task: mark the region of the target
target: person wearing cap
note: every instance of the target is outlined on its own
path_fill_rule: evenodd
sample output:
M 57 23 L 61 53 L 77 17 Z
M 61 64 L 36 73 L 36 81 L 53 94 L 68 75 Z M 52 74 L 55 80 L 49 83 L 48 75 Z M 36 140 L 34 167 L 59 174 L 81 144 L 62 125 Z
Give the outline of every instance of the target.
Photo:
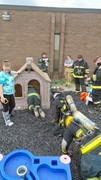
M 64 69 L 64 74 L 66 82 L 66 85 L 69 86 L 71 85 L 72 78 L 71 69 L 72 66 L 74 61 L 72 59 L 70 55 L 67 55 L 67 58 L 64 63 L 65 71 Z
M 14 110 L 15 105 L 14 90 L 14 79 L 13 75 L 20 72 L 16 71 L 12 71 L 11 69 L 11 65 L 9 60 L 4 60 L 3 62 L 2 71 L 0 73 L 0 100 L 2 104 L 3 108 L 3 116 L 6 126 L 12 126 L 14 124 L 10 119 L 13 108 Z
M 30 111 L 34 113 L 35 117 L 39 117 L 39 116 L 43 118 L 45 118 L 45 114 L 41 108 L 41 98 L 37 90 L 35 90 L 37 89 L 32 86 L 34 85 L 28 85 L 27 100 L 28 108 Z
M 101 111 L 101 57 L 96 57 L 94 60 L 94 62 L 96 66 L 96 67 L 91 78 L 92 83 L 91 88 L 92 86 L 92 98 L 94 106 L 94 109 L 100 111 Z
M 82 55 L 78 55 L 77 58 L 77 60 L 73 63 L 71 71 L 74 78 L 75 86 L 75 93 L 80 93 L 80 91 L 85 92 L 86 92 L 85 80 L 88 76 L 89 72 L 89 68 L 88 64 L 84 59 Z
M 44 72 L 48 73 L 48 66 L 49 60 L 45 52 L 44 51 L 41 55 L 41 57 L 39 57 L 38 62 L 38 67 Z

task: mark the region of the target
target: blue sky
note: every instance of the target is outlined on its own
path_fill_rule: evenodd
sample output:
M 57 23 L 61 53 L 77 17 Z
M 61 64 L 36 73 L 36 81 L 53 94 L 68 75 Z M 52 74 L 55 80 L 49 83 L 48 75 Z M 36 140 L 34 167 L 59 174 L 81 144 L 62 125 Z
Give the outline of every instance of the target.
M 71 8 L 86 8 L 97 9 L 101 9 L 101 0 L 0 0 L 0 4 L 13 5 L 18 5 L 33 6 L 51 7 L 56 7 Z

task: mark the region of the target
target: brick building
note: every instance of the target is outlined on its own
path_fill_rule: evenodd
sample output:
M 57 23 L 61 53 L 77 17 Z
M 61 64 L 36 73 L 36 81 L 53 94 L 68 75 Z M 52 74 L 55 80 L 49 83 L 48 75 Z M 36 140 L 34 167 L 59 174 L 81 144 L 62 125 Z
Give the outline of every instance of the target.
M 62 77 L 64 68 L 63 67 L 64 62 L 67 54 L 71 54 L 73 59 L 77 59 L 76 58 L 78 54 L 82 54 L 87 61 L 90 67 L 91 73 L 94 67 L 93 60 L 96 56 L 101 55 L 101 10 L 87 9 L 50 8 L 38 7 L 18 6 L 14 6 L 0 5 L 0 67 L 2 61 L 6 58 L 11 59 L 13 70 L 17 70 L 24 64 L 26 57 L 33 57 L 35 65 L 37 63 L 37 59 L 44 50 L 46 52 L 50 60 L 49 67 L 49 74 L 51 78 L 58 77 Z

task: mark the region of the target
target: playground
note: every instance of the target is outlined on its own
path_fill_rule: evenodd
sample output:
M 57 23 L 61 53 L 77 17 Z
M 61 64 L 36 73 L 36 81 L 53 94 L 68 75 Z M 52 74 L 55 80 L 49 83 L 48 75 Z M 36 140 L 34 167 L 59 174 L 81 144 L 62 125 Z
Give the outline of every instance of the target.
M 49 122 L 52 120 L 52 113 L 50 109 L 46 110 L 45 109 L 46 116 L 43 120 L 43 118 L 38 118 L 34 117 L 34 115 L 29 112 L 30 111 L 26 109 L 24 110 L 14 110 L 14 115 L 12 118 L 14 125 L 11 127 L 5 126 L 4 121 L 2 117 L 2 110 L 0 110 L 0 137 L 0 144 L 1 154 L 6 155 L 10 153 L 11 151 L 19 149 L 24 149 L 29 151 L 35 156 L 61 156 L 61 143 L 62 137 L 54 136 L 53 136 L 52 132 L 54 128 L 54 125 Z M 95 122 L 100 126 L 100 122 L 101 112 L 95 113 L 90 113 L 88 112 L 92 110 L 92 104 L 87 105 L 83 102 L 85 101 L 80 101 L 80 97 L 79 95 L 75 95 L 74 92 L 70 91 L 65 91 L 66 94 L 70 94 L 73 98 L 78 109 L 89 118 Z M 70 148 L 73 153 L 73 155 L 71 158 L 71 163 L 70 165 L 72 177 L 73 180 L 82 180 L 80 173 L 80 162 L 79 145 L 73 142 Z

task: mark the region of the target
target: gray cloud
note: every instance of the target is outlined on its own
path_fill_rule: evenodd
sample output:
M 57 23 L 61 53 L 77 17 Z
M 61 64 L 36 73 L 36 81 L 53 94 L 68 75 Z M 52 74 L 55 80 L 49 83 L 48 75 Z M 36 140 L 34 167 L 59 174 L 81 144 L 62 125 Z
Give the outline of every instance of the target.
M 13 0 L 15 1 L 9 0 L 0 0 L 0 4 L 13 5 L 19 5 L 34 6 L 50 7 L 60 7 L 69 8 L 67 7 L 74 8 L 90 8 L 101 9 L 101 0 Z

